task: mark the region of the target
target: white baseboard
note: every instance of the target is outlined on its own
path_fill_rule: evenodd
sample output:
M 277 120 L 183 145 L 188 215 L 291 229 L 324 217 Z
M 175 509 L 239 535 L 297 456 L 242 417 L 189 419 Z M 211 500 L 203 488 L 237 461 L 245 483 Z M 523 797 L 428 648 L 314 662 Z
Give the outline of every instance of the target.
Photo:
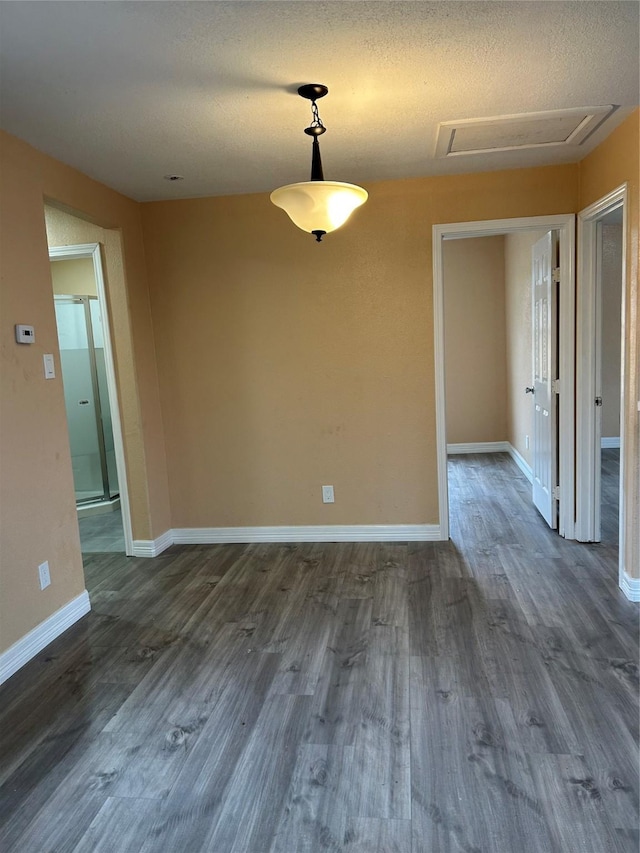
M 620 448 L 620 436 L 614 437 L 601 437 L 601 449 L 610 448 Z
M 111 513 L 121 508 L 121 502 L 119 496 L 109 501 L 103 501 L 90 504 L 79 504 L 76 506 L 78 518 L 82 518 L 102 515 Z
M 284 542 L 361 542 L 414 541 L 441 541 L 440 525 L 348 525 L 253 527 L 199 528 L 173 529 L 173 542 L 177 544 L 253 543 Z
M 156 557 L 172 545 L 174 541 L 172 530 L 166 531 L 157 538 L 153 540 L 134 540 L 132 544 L 132 556 L 150 558 Z
M 15 643 L 0 655 L 0 685 L 33 658 L 43 649 L 92 609 L 91 608 L 88 592 L 86 590 L 59 609 Z
M 630 576 L 624 571 L 622 571 L 620 577 L 620 581 L 619 585 L 625 596 L 632 602 L 640 602 L 640 578 L 634 578 Z
M 482 453 L 509 452 L 509 442 L 505 441 L 500 441 L 496 442 L 485 442 L 463 443 L 447 444 L 447 453 L 453 455 Z
M 527 478 L 529 482 L 533 482 L 533 475 L 531 466 L 526 461 L 516 448 L 509 443 L 508 446 L 508 451 L 516 464 Z
M 168 530 L 155 540 L 133 540 L 133 557 L 155 558 L 173 544 L 222 544 L 245 543 L 294 542 L 345 542 L 442 541 L 440 525 L 354 525 L 251 527 L 181 528 Z

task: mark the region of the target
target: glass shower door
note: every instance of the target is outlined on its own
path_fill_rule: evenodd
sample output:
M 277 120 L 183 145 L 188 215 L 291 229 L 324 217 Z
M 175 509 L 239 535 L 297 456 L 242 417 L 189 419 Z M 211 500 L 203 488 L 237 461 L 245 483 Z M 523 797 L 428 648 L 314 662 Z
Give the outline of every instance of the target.
M 84 299 L 69 297 L 56 297 L 55 302 L 65 403 L 67 415 L 76 498 L 77 502 L 102 499 L 105 495 L 106 476 L 102 429 L 98 428 L 101 421 L 93 345 Z
M 107 381 L 102 325 L 99 301 L 94 298 L 89 298 L 89 305 L 92 335 L 93 339 L 100 411 L 108 477 L 108 497 L 113 498 L 119 495 L 117 468 L 115 458 L 115 450 Z

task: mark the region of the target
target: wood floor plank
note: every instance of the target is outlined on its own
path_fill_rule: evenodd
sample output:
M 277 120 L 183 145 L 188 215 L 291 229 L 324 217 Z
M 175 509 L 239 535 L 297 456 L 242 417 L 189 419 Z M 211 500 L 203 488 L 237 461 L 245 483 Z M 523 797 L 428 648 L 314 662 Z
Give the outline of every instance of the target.
M 411 823 L 407 820 L 383 820 L 367 818 L 353 818 L 348 820 L 344 840 L 343 848 L 346 853 L 411 853 Z
M 615 817 L 618 826 L 631 828 L 636 825 L 640 792 L 637 728 L 637 713 L 631 723 L 631 731 L 620 711 L 620 706 L 592 671 L 585 670 L 582 661 L 580 666 L 570 666 L 549 670 L 556 690 L 581 746 L 580 754 L 591 769 L 606 773 L 609 778 L 617 780 L 614 792 L 616 801 L 624 799 L 626 794 L 630 794 L 625 810 L 626 818 Z
M 352 765 L 353 748 L 318 744 L 302 744 L 299 748 L 290 784 L 277 825 L 269 853 L 314 853 L 319 850 L 341 850 L 345 836 L 347 816 L 345 808 L 336 808 L 336 804 L 350 798 L 350 792 L 347 779 L 351 778 L 349 770 Z
M 234 681 L 228 681 L 219 696 L 200 734 L 197 748 L 188 752 L 179 774 L 155 821 L 146 825 L 147 838 L 139 853 L 157 853 L 158 849 L 170 851 L 182 849 L 191 853 L 207 849 L 206 841 L 219 818 L 239 761 L 248 744 L 279 665 L 279 656 L 272 654 L 254 653 L 245 655 L 243 660 L 234 668 Z
M 440 598 L 444 593 L 446 579 L 439 576 L 434 572 L 425 572 L 422 563 L 417 570 L 414 563 L 410 562 L 410 571 L 408 585 L 408 618 L 411 654 L 434 655 L 439 654 L 439 623 L 442 617 Z
M 287 793 L 295 766 L 297 749 L 301 741 L 308 716 L 311 696 L 271 695 L 265 701 L 262 712 L 227 789 L 227 794 L 219 819 L 205 843 L 205 849 L 225 851 L 229 853 L 262 853 L 269 850 L 277 829 L 277 820 Z
M 508 700 L 508 706 L 513 713 L 514 731 L 526 751 L 539 752 L 566 753 L 580 750 L 580 742 L 557 692 L 549 672 L 549 656 L 536 638 L 535 632 L 511 602 L 499 601 L 488 608 L 488 618 L 482 626 L 476 625 L 478 648 L 488 682 L 488 693 L 496 699 Z
M 162 807 L 161 803 L 152 800 L 114 797 L 108 797 L 82 837 L 73 849 L 73 853 L 135 853 L 139 853 L 146 838 L 147 828 L 155 822 Z
M 555 850 L 582 851 L 586 853 L 601 853 L 606 850 L 615 853 L 632 853 L 623 836 L 616 832 L 609 819 L 601 793 L 581 756 L 537 755 L 530 758 L 532 769 L 538 790 L 547 792 L 541 803 Z
M 453 681 L 443 673 L 438 660 L 412 657 L 411 694 L 412 825 L 414 850 L 424 852 L 438 849 L 490 851 L 518 850 L 533 853 L 550 848 L 539 797 L 526 760 L 517 743 L 508 740 L 498 714 L 487 699 L 480 701 L 458 694 Z
M 331 630 L 331 620 L 327 618 L 326 605 L 307 598 L 305 606 L 300 608 L 295 624 L 286 629 L 280 642 L 284 648 L 281 657 L 281 668 L 274 682 L 272 689 L 274 693 L 283 693 L 312 695 L 315 691 L 320 675 Z
M 350 814 L 357 817 L 408 820 L 411 816 L 411 769 L 409 687 L 409 657 L 392 654 L 375 654 L 369 649 L 364 670 L 364 685 L 359 698 L 358 724 L 355 729 L 352 754 Z
M 376 574 L 376 545 L 372 543 L 363 543 L 348 546 L 348 561 L 341 596 L 345 599 L 371 598 L 373 594 L 373 585 Z
M 88 827 L 100 810 L 109 794 L 109 788 L 115 777 L 111 771 L 94 772 L 95 740 L 91 740 L 75 757 L 74 763 L 63 763 L 64 777 L 56 780 L 57 784 L 43 806 L 34 814 L 28 812 L 28 801 L 22 805 L 21 813 L 27 816 L 27 822 L 17 837 L 13 832 L 14 822 L 10 821 L 0 834 L 0 849 L 20 853 L 70 853 L 85 833 Z M 106 754 L 103 758 L 103 766 L 111 761 Z
M 372 599 L 373 597 L 372 626 L 389 626 L 401 628 L 408 632 L 408 604 L 407 587 L 408 563 L 406 546 L 387 546 L 379 547 L 376 554 L 375 575 L 373 580 Z
M 0 785 L 6 783 L 21 764 L 37 748 L 47 749 L 47 744 L 71 729 L 78 731 L 78 726 L 70 726 L 72 720 L 87 721 L 81 730 L 92 729 L 106 722 L 102 715 L 102 702 L 109 691 L 94 690 L 113 658 L 112 650 L 90 645 L 80 628 L 74 632 L 78 642 L 60 655 L 52 653 L 51 662 L 35 669 L 41 680 L 41 689 L 48 699 L 44 703 L 36 691 L 29 690 L 22 702 L 18 696 L 5 704 L 1 717 L 0 734 Z M 116 691 L 111 688 L 121 704 L 131 691 L 131 688 Z
M 279 619 L 271 618 L 271 629 L 265 632 L 264 624 L 255 636 L 257 646 L 266 651 L 278 651 L 282 656 L 281 669 L 273 683 L 272 692 L 311 695 L 315 691 L 332 627 L 332 618 L 335 614 L 338 602 L 338 593 L 341 588 L 345 574 L 341 567 L 345 549 L 329 549 L 317 556 L 317 546 L 307 546 L 300 551 L 292 571 L 288 571 L 283 589 L 289 594 L 285 602 L 278 608 L 270 608 L 269 612 L 277 612 Z
M 594 648 L 587 648 L 581 643 L 577 643 L 564 631 L 557 628 L 545 632 L 546 647 L 550 652 L 544 657 L 549 673 L 555 680 L 564 682 L 564 688 L 579 681 L 581 694 L 584 700 L 589 699 L 589 707 L 605 709 L 611 703 L 615 708 L 617 716 L 621 719 L 635 742 L 640 739 L 639 722 L 637 710 L 637 701 L 639 689 L 638 666 L 632 658 L 612 657 L 601 651 L 601 644 L 594 644 Z
M 45 729 L 47 735 L 38 741 L 37 747 L 24 753 L 24 758 L 0 789 L 0 850 L 28 851 L 27 833 L 30 826 L 42 814 L 49 814 L 41 824 L 46 827 L 46 820 L 56 821 L 56 811 L 50 811 L 50 805 L 59 789 L 67 791 L 67 785 L 98 734 L 125 699 L 131 688 L 114 684 L 109 685 L 99 684 L 87 692 L 74 708 L 63 705 L 64 718 L 58 716 L 55 724 Z M 64 843 L 64 833 L 58 836 Z M 31 724 L 38 726 L 37 719 Z M 58 797 L 58 808 L 61 801 Z
M 637 853 L 638 849 L 640 849 L 640 829 L 627 830 L 617 829 L 616 832 L 620 849 L 626 853 Z
M 469 573 L 462 552 L 452 539 L 447 542 L 409 542 L 407 548 L 407 564 L 409 584 L 418 582 L 425 577 L 436 575 L 443 578 L 462 578 L 467 577 Z
M 602 515 L 601 531 L 602 541 L 608 545 L 617 545 L 619 534 L 619 487 L 620 465 L 620 450 L 616 448 L 601 449 L 601 467 L 602 471 L 601 482 L 601 491 Z
M 304 742 L 320 744 L 353 744 L 355 732 L 361 721 L 360 700 L 366 682 L 365 665 L 371 627 L 372 597 L 352 599 L 343 599 L 339 604 L 335 618 L 334 630 L 326 649 L 322 668 L 310 708 L 310 716 Z

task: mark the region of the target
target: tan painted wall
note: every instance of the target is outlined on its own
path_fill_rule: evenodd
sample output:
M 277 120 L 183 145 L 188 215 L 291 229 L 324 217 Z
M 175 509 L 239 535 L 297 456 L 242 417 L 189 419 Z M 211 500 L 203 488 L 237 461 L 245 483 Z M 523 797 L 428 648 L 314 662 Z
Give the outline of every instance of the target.
M 638 274 L 640 263 L 639 228 L 640 202 L 640 109 L 636 111 L 617 128 L 589 155 L 579 165 L 579 210 L 583 209 L 624 183 L 628 182 L 628 206 L 625 290 L 624 294 L 626 323 L 625 345 L 626 372 L 624 394 L 626 402 L 623 430 L 625 446 L 623 480 L 626 498 L 624 511 L 627 534 L 624 552 L 624 563 L 627 573 L 633 577 L 640 577 L 640 422 L 636 405 L 640 397 L 640 365 L 638 297 Z
M 84 585 L 61 377 L 45 382 L 42 367 L 42 353 L 53 352 L 59 369 L 59 358 L 43 205 L 46 196 L 81 212 L 104 228 L 120 228 L 123 239 L 128 303 L 136 335 L 134 341 L 136 393 L 122 400 L 128 417 L 126 439 L 130 455 L 141 460 L 131 473 L 133 498 L 141 494 L 146 505 L 143 521 L 138 518 L 136 536 L 157 535 L 169 526 L 164 450 L 140 221 L 139 205 L 39 152 L 12 136 L 0 133 L 0 280 L 0 359 L 1 363 L 0 410 L 1 431 L 0 490 L 1 561 L 0 566 L 0 653 L 81 592 Z M 16 345 L 13 326 L 18 322 L 34 324 L 37 340 L 32 346 Z M 36 566 L 47 558 L 50 562 L 52 585 L 40 592 Z M 134 405 L 139 415 L 130 415 Z
M 143 219 L 165 427 L 173 526 L 396 523 L 436 523 L 438 518 L 435 437 L 431 231 L 434 223 L 571 212 L 577 205 L 577 166 L 565 166 L 368 184 L 370 200 L 347 225 L 317 245 L 262 195 L 143 204 Z M 320 485 L 335 485 L 336 504 L 321 504 Z
M 602 226 L 602 395 L 603 399 L 602 416 L 602 437 L 620 437 L 620 393 L 621 371 L 621 305 L 622 283 L 622 225 L 606 224 Z
M 57 295 L 97 295 L 93 263 L 90 258 L 79 258 L 75 259 L 51 262 L 51 273 L 53 293 Z
M 507 368 L 507 439 L 530 466 L 533 422 L 533 396 L 525 394 L 525 388 L 533 384 L 532 367 L 532 301 L 531 288 L 532 246 L 544 235 L 544 230 L 509 234 L 505 236 L 505 300 Z M 530 437 L 530 447 L 526 448 L 526 436 Z
M 507 440 L 506 380 L 507 376 L 506 355 L 504 269 L 504 236 L 444 241 L 443 249 L 446 386 L 446 427 L 447 443 L 494 442 Z

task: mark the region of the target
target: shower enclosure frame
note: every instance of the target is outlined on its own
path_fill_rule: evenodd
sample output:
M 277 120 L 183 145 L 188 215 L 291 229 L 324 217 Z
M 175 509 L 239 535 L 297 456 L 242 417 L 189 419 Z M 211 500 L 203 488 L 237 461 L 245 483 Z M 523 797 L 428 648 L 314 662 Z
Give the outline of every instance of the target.
M 103 414 L 104 410 L 98 375 L 94 329 L 94 322 L 91 311 L 91 302 L 99 304 L 98 297 L 92 295 L 54 294 L 55 306 L 69 304 L 82 306 L 88 347 L 87 352 L 90 370 L 93 399 L 93 406 L 96 428 L 96 436 L 99 452 L 102 487 L 102 494 L 83 498 L 76 497 L 78 506 L 92 504 L 98 501 L 110 501 L 119 497 L 119 493 L 112 493 L 109 471 L 108 467 Z
M 133 541 L 124 446 L 111 334 L 111 330 L 101 253 L 101 245 L 96 243 L 48 248 L 50 261 L 84 259 L 88 258 L 92 260 L 102 327 L 107 391 L 111 415 L 115 457 L 125 543 L 125 551 L 128 556 L 133 556 Z

